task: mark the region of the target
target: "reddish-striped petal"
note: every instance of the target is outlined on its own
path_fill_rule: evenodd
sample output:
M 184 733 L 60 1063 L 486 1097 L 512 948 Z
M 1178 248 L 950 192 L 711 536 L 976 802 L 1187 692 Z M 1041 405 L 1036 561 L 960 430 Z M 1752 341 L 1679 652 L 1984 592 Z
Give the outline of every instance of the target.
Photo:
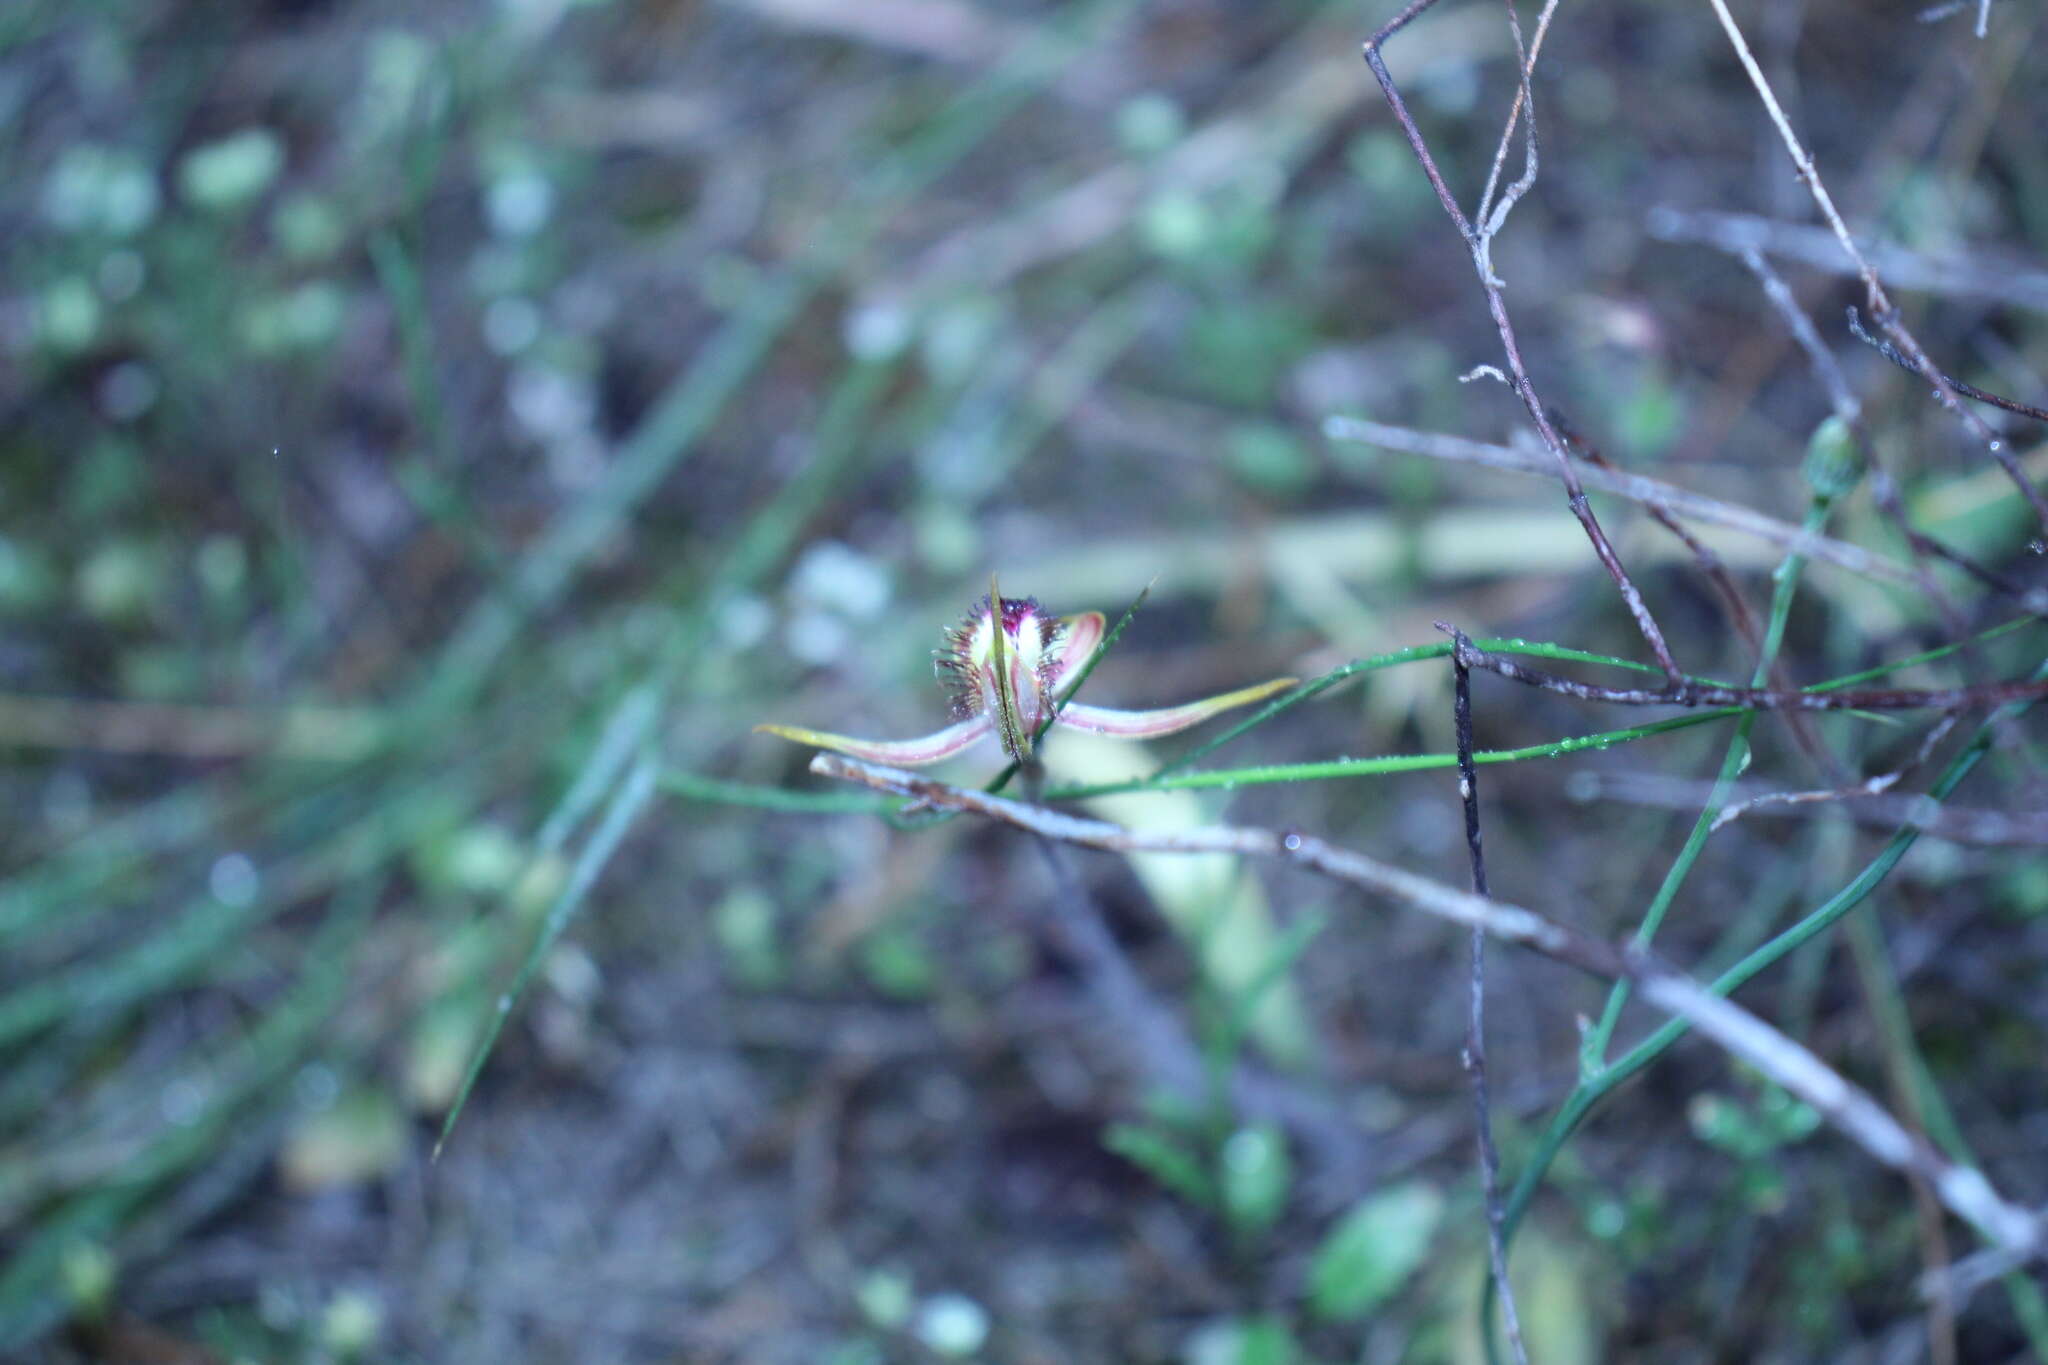
M 1105 634 L 1106 618 L 1102 612 L 1092 611 L 1065 618 L 1062 623 L 1059 641 L 1060 655 L 1057 670 L 1050 691 L 1052 697 L 1061 696 L 1073 683 L 1093 655 Z
M 892 741 L 859 739 L 797 727 L 766 724 L 754 727 L 757 732 L 768 733 L 799 743 L 849 754 L 855 757 L 892 766 L 915 767 L 933 764 L 961 753 L 991 730 L 991 722 L 987 716 L 976 716 L 930 735 L 910 740 Z
M 1140 711 L 1122 710 L 1070 703 L 1058 714 L 1058 722 L 1083 730 L 1119 737 L 1146 738 L 1168 735 L 1190 728 L 1226 710 L 1261 700 L 1294 685 L 1299 680 L 1288 676 L 1214 697 L 1173 707 Z

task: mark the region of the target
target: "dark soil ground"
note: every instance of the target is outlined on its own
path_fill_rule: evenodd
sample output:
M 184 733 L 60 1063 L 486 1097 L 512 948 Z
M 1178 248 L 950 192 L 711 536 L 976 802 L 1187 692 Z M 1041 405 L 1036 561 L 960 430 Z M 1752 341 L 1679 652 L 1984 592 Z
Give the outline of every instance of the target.
M 1654 662 L 1554 480 L 1418 454 L 1416 432 L 1546 454 L 1515 392 L 1479 277 L 1358 50 L 1391 11 L 1352 4 L 752 0 L 505 0 L 493 4 L 13 0 L 0 15 L 0 1356 L 34 1361 L 1461 1362 L 1480 1360 L 1487 1229 L 1465 1069 L 1467 940 L 1450 926 L 1290 866 L 1056 849 L 979 821 L 883 820 L 760 722 L 907 738 L 946 723 L 930 657 L 990 579 L 1061 614 L 1145 604 L 1086 685 L 1092 704 L 1151 708 L 1444 641 L 1434 625 Z M 1698 553 L 1620 496 L 1591 503 L 1688 673 L 1748 683 L 1762 627 L 1782 630 L 1773 687 L 1803 687 L 1973 640 L 1882 685 L 1962 688 L 2042 666 L 2043 526 L 1980 438 L 1846 328 L 1846 307 L 1871 308 L 1709 5 L 1560 7 L 1534 67 L 1541 173 L 1490 249 L 1532 383 L 1569 428 L 1616 467 L 1835 538 L 1800 570 L 1780 543 L 1689 518 Z M 1737 997 L 2023 1207 L 2048 1202 L 2048 836 L 2039 715 L 1985 708 L 1759 720 L 1734 794 L 1712 795 L 1734 719 L 1483 766 L 1479 791 L 1492 893 L 1608 938 L 1637 933 L 1669 877 L 1659 951 L 1703 979 L 1827 911 Z M 1506 1188 L 1541 1170 L 1511 1248 L 1531 1361 L 2008 1361 L 2048 1350 L 2039 1268 L 1985 1275 L 1980 1234 L 1749 1066 L 1688 1037 L 1562 1128 L 1607 984 L 1501 945 L 1487 975 L 1492 1122 Z M 2048 400 L 2048 104 L 2040 6 L 2005 0 L 1927 20 L 1906 4 L 1748 4 L 1734 18 L 1927 354 L 1956 378 L 2035 405 Z M 1090 813 L 1153 831 L 1224 822 L 1304 830 L 1460 888 L 1469 884 L 1442 653 L 1359 675 L 1202 758 L 1203 769 L 1429 754 L 1435 766 L 1094 799 Z M 1472 212 L 1515 94 L 1515 40 L 1502 5 L 1446 0 L 1385 50 L 1451 192 Z M 1482 672 L 1474 682 L 1478 748 L 1520 750 L 1682 715 L 1541 692 Z M 1818 508 L 1807 456 L 1831 394 L 1738 247 L 1780 271 L 1861 413 L 1836 444 L 1879 473 Z M 1051 785 L 1143 778 L 1225 724 L 1149 744 L 1054 736 Z M 1905 770 L 1882 799 L 1759 805 L 1682 853 L 1704 807 Z M 2038 421 L 1971 403 L 2037 490 L 2048 476 Z M 1664 1021 L 1632 1002 L 1609 1025 L 1617 1059 Z M 938 773 L 974 785 L 1001 767 L 991 744 Z M 1399 428 L 1366 444 L 1324 424 L 1344 414 Z M 1940 811 L 1911 799 L 1976 763 Z

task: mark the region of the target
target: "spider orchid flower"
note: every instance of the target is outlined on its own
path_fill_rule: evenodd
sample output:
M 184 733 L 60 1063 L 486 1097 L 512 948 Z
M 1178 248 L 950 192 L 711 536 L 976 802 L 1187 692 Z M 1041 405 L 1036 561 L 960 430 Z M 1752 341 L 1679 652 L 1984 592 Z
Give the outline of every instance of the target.
M 1105 616 L 1093 611 L 1062 619 L 1046 615 L 1035 598 L 1003 598 L 993 594 L 980 600 L 961 623 L 947 632 L 945 649 L 938 654 L 937 668 L 951 693 L 955 723 L 923 738 L 896 741 L 868 740 L 770 723 L 755 730 L 891 766 L 918 767 L 954 757 L 993 732 L 1012 761 L 1026 761 L 1037 733 L 1050 713 L 1059 724 L 1116 737 L 1148 738 L 1178 733 L 1229 709 L 1267 698 L 1298 681 L 1288 676 L 1202 700 L 1160 709 L 1131 711 L 1061 701 L 1075 686 L 1104 635 Z

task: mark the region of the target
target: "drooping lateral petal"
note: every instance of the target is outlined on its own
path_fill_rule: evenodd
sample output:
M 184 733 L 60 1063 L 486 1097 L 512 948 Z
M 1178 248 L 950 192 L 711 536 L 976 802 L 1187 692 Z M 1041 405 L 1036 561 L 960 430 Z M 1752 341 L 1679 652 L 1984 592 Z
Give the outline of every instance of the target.
M 1168 735 L 1187 729 L 1226 710 L 1261 700 L 1294 685 L 1299 679 L 1285 677 L 1206 699 L 1173 707 L 1140 711 L 1122 710 L 1070 703 L 1059 713 L 1058 722 L 1083 730 L 1120 737 L 1147 738 Z
M 1061 696 L 1072 685 L 1099 645 L 1105 632 L 1106 618 L 1101 611 L 1090 611 L 1067 618 L 1062 622 L 1061 653 L 1050 694 L 1054 698 Z
M 975 716 L 933 734 L 914 739 L 898 741 L 861 739 L 796 727 L 768 724 L 755 726 L 756 732 L 768 733 L 799 743 L 844 753 L 866 760 L 892 766 L 915 767 L 933 764 L 962 752 L 990 731 L 992 722 L 985 716 Z

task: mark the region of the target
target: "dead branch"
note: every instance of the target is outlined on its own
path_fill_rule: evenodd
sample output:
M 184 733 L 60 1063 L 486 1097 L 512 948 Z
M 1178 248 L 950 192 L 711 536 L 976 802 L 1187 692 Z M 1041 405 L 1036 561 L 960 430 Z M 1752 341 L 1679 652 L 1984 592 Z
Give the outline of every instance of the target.
M 1939 377 L 1957 394 L 2021 416 L 2036 422 L 2048 423 L 2048 410 L 2004 397 L 1975 387 L 1942 371 Z M 1856 309 L 1852 306 L 1846 312 L 1851 333 L 1908 373 L 1917 373 L 1916 367 L 1887 340 L 1873 335 L 1863 326 Z
M 1646 476 L 1588 467 L 1579 471 L 1583 486 L 1652 507 L 1659 507 L 1685 520 L 1723 526 L 1868 578 L 1909 585 L 1919 582 L 1911 568 L 1855 544 L 1814 533 L 1768 515 Z M 1441 460 L 1473 464 L 1542 477 L 1557 477 L 1553 461 L 1534 453 L 1449 435 L 1430 433 L 1349 417 L 1329 417 L 1322 424 L 1327 439 L 1364 443 Z M 2042 593 L 2032 609 L 2048 609 L 2048 593 Z
M 1858 241 L 1862 254 L 1896 287 L 1952 297 L 1987 300 L 2009 306 L 2048 311 L 2048 273 L 2026 258 L 1999 258 L 1996 253 L 1976 250 L 1966 259 L 1935 257 L 1884 241 Z M 1744 214 L 1684 210 L 1660 205 L 1650 211 L 1645 224 L 1650 235 L 1664 242 L 1704 245 L 1737 256 L 1752 250 L 1834 274 L 1857 275 L 1856 261 L 1844 258 L 1837 240 L 1827 229 Z
M 1687 1024 L 1807 1104 L 1870 1156 L 1892 1169 L 1924 1179 L 1948 1209 L 1995 1246 L 2031 1260 L 2048 1248 L 2041 1217 L 1999 1195 L 1979 1171 L 1955 1164 L 1907 1130 L 1873 1098 L 1790 1037 L 1640 947 L 1615 945 L 1520 906 L 1466 893 L 1299 832 L 1223 826 L 1170 831 L 1140 831 L 955 786 L 829 753 L 819 753 L 810 766 L 820 776 L 857 782 L 938 808 L 980 815 L 1057 841 L 1120 852 L 1218 853 L 1281 859 L 1458 925 L 1531 949 L 1603 980 L 1629 980 L 1642 999 Z
M 1910 368 L 1933 387 L 1937 400 L 1958 417 L 1971 436 L 1982 443 L 2029 503 L 2038 522 L 2048 528 L 2048 497 L 2028 478 L 2004 442 L 1960 398 L 1902 322 L 1877 273 L 1850 234 L 1812 158 L 1798 138 L 1724 0 L 1709 0 L 1790 156 L 1796 170 L 1842 249 L 1848 254 L 1864 284 L 1869 312 L 1886 336 L 1910 364 Z
M 1945 689 L 1887 689 L 1843 688 L 1824 691 L 1783 691 L 1729 686 L 1686 679 L 1663 688 L 1613 688 L 1556 675 L 1477 648 L 1462 631 L 1439 621 L 1437 627 L 1453 637 L 1455 656 L 1476 667 L 1526 685 L 1584 700 L 1629 706 L 1672 705 L 1684 707 L 1715 706 L 1767 711 L 1899 710 L 1928 709 L 1944 711 L 1972 710 L 2048 696 L 2048 679 L 2012 680 Z
M 1485 1040 L 1485 932 L 1475 925 L 1470 938 L 1467 1036 L 1463 1056 L 1473 1097 L 1477 1143 L 1491 1274 L 1500 1303 L 1505 1332 L 1518 1365 L 1527 1365 L 1528 1359 L 1507 1264 L 1505 1218 L 1499 1185 L 1499 1158 L 1492 1131 Z M 1460 791 L 1474 894 L 1484 899 L 1489 896 L 1479 812 L 1477 771 L 1474 760 L 1469 668 L 1454 659 L 1454 722 Z
M 1516 391 L 1554 461 L 1570 507 L 1662 670 L 1676 684 L 1683 676 L 1648 605 L 1626 571 L 1593 512 L 1564 443 L 1550 423 L 1546 409 L 1525 366 L 1502 292 L 1502 284 L 1491 269 L 1490 247 L 1496 225 L 1491 221 L 1475 225 L 1459 206 L 1380 54 L 1384 44 L 1437 1 L 1414 0 L 1364 43 L 1363 55 L 1440 203 L 1469 250 L 1512 375 Z M 1531 173 L 1536 159 L 1533 106 L 1529 107 L 1528 141 Z M 1525 74 L 1521 82 L 1526 102 L 1529 89 Z

